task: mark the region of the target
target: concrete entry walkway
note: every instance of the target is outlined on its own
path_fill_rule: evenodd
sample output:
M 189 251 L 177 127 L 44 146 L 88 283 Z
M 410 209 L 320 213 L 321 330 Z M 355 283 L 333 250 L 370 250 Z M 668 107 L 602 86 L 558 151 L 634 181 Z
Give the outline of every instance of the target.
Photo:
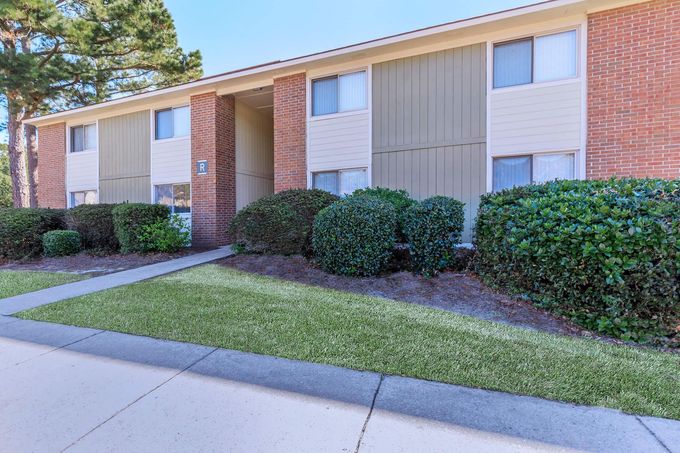
M 226 246 L 216 249 L 167 261 L 88 279 L 3 299 L 0 299 L 0 315 L 11 315 L 25 310 L 100 291 L 141 281 L 227 257 L 233 254 L 231 247 Z
M 680 452 L 680 422 L 647 417 L 638 417 L 607 409 L 584 407 L 532 398 L 245 353 L 103 331 L 0 317 L 0 451 L 246 451 L 359 451 L 363 452 L 428 451 L 609 451 Z

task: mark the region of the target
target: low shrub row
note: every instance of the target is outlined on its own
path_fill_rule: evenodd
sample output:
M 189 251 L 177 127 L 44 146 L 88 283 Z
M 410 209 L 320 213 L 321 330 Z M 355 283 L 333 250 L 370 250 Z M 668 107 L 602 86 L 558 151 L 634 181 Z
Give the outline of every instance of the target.
M 513 291 L 527 294 L 539 305 L 561 314 L 590 329 L 627 340 L 642 341 L 671 341 L 680 326 L 680 181 L 623 179 L 604 181 L 564 181 L 512 189 L 483 196 L 476 223 L 477 272 L 490 284 Z
M 102 253 L 111 253 L 119 250 L 124 253 L 165 252 L 173 252 L 189 244 L 189 234 L 187 226 L 177 217 L 171 217 L 168 206 L 135 203 L 114 205 L 109 204 L 93 205 L 83 205 L 67 210 L 16 208 L 0 208 L 0 259 L 19 260 L 35 257 L 43 254 L 47 256 L 60 256 L 77 253 L 83 248 L 92 251 Z

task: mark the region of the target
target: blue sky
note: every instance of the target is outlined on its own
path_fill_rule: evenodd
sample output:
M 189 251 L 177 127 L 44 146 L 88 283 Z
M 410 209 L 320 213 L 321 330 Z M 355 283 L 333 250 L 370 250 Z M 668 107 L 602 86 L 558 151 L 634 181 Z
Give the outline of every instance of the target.
M 174 18 L 180 44 L 186 50 L 200 49 L 203 57 L 204 74 L 209 75 L 276 60 L 281 60 L 433 25 L 533 3 L 538 0 L 487 0 L 483 1 L 421 0 L 345 0 L 341 2 L 326 2 L 307 0 L 282 1 L 268 0 L 165 0 L 166 5 Z M 1 131 L 0 142 L 7 142 L 6 131 Z M 7 121 L 4 109 L 0 114 L 0 122 Z

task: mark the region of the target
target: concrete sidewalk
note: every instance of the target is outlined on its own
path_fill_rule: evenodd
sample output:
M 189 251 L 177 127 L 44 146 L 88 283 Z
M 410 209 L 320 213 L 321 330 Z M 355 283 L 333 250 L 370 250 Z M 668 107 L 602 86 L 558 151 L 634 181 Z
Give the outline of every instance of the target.
M 226 246 L 216 249 L 150 265 L 70 283 L 8 298 L 0 299 L 0 315 L 11 315 L 25 310 L 100 291 L 137 282 L 206 263 L 229 256 L 233 254 L 230 247 Z
M 0 451 L 228 451 L 233 452 L 320 451 L 403 452 L 486 451 L 573 451 L 680 452 L 680 422 L 655 418 L 630 416 L 614 410 L 578 406 L 532 398 L 271 357 L 103 331 L 0 317 Z

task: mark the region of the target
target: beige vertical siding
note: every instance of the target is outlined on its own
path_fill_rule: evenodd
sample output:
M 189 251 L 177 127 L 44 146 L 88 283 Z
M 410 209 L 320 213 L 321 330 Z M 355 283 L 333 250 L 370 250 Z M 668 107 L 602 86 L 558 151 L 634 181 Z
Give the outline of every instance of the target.
M 486 190 L 486 44 L 482 43 L 473 45 L 386 62 L 373 66 L 373 117 L 372 140 L 373 146 L 372 185 L 407 190 L 415 199 L 423 199 L 436 194 L 451 196 L 466 203 L 466 226 L 463 241 L 471 241 L 473 223 L 480 196 Z
M 99 203 L 106 203 L 139 202 L 147 203 L 151 203 L 150 178 L 147 176 L 143 177 L 137 177 L 116 179 L 104 180 L 100 181 L 100 190 Z
M 272 116 L 262 114 L 255 109 L 241 102 L 236 101 L 236 198 L 237 210 L 262 197 L 274 193 L 273 124 Z
M 151 202 L 150 167 L 150 115 L 149 110 L 137 112 L 99 120 L 99 147 L 100 201 L 109 203 L 130 201 Z

